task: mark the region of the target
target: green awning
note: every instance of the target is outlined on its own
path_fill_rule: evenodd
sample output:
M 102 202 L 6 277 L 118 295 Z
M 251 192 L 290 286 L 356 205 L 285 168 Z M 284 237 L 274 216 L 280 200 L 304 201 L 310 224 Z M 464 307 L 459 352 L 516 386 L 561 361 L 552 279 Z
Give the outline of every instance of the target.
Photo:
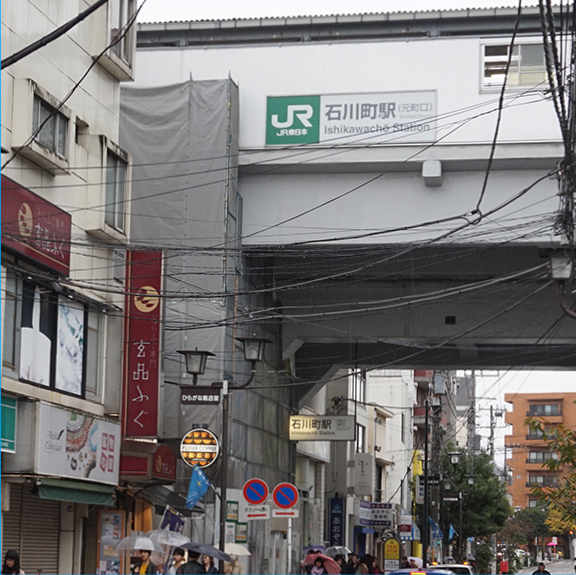
M 115 486 L 110 485 L 63 479 L 41 478 L 38 487 L 38 494 L 40 498 L 60 501 L 111 506 L 115 506 L 113 495 Z

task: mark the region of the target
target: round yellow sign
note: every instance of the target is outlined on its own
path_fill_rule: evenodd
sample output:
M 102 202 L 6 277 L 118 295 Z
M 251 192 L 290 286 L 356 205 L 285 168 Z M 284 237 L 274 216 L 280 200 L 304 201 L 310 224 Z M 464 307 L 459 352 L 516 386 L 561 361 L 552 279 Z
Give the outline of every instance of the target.
M 160 302 L 160 297 L 158 291 L 154 288 L 150 286 L 144 286 L 139 289 L 137 294 L 134 297 L 134 304 L 139 311 L 143 313 L 150 313 L 156 309 Z
M 216 436 L 210 431 L 206 429 L 195 429 L 190 431 L 182 438 L 180 451 L 183 459 L 190 466 L 198 465 L 203 468 L 207 467 L 213 463 L 217 459 L 220 449 L 219 442 Z

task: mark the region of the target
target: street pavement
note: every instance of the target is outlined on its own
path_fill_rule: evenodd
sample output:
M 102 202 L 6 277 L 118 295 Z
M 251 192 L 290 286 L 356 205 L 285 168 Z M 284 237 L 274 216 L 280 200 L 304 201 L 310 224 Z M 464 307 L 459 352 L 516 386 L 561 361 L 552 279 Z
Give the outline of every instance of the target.
M 545 561 L 545 568 L 553 575 L 575 575 L 574 564 L 574 560 L 562 560 L 558 561 L 550 562 Z M 525 567 L 519 570 L 517 574 L 532 574 L 537 569 L 537 565 L 530 567 Z

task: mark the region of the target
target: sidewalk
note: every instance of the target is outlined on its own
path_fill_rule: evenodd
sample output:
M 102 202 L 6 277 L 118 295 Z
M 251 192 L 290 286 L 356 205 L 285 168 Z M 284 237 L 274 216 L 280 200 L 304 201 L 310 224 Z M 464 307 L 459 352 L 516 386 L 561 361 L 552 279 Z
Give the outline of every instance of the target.
M 574 566 L 574 560 L 561 560 L 553 562 L 544 561 L 545 567 L 552 575 L 575 575 Z M 536 571 L 538 566 L 527 567 L 523 568 L 518 571 L 518 574 L 525 574 L 523 575 L 531 574 Z

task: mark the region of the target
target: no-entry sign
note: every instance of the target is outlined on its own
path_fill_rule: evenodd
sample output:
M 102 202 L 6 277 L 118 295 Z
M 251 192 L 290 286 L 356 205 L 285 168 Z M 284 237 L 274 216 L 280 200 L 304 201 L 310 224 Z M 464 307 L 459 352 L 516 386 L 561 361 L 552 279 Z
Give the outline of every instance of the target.
M 243 494 L 246 502 L 252 505 L 259 505 L 267 500 L 269 493 L 269 489 L 267 483 L 260 479 L 251 479 L 246 482 L 243 488 Z
M 299 496 L 298 494 L 298 490 L 292 483 L 280 483 L 275 488 L 273 492 L 273 499 L 275 504 L 282 509 L 287 509 L 295 506 L 298 501 Z

